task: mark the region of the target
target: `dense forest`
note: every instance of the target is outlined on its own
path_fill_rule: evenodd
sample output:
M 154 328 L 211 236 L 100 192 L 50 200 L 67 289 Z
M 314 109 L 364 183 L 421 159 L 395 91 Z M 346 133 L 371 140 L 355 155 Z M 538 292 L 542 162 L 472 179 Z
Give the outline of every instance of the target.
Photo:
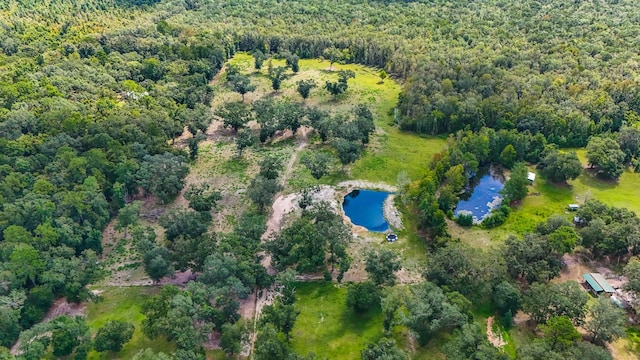
M 62 316 L 42 321 L 56 299 L 77 303 L 100 300 L 89 286 L 109 276 L 103 265 L 103 232 L 110 222 L 132 244 L 145 274 L 156 284 L 180 271 L 197 274 L 186 286 L 165 286 L 140 305 L 144 337 L 170 341 L 172 355 L 141 348 L 135 359 L 205 359 L 205 346 L 214 332 L 226 357 L 249 356 L 256 359 L 321 359 L 323 354 L 297 354 L 290 342 L 300 309 L 296 292 L 298 274 L 318 274 L 349 289 L 345 305 L 357 315 L 377 311 L 382 314 L 381 339 L 361 349 L 361 359 L 407 359 L 410 347 L 436 346 L 438 354 L 451 359 L 611 359 L 605 344 L 625 336 L 625 313 L 603 298 L 591 299 L 575 281 L 553 282 L 564 268 L 563 255 L 574 253 L 610 265 L 629 279 L 626 291 L 640 293 L 640 221 L 634 212 L 590 198 L 580 205 L 573 224 L 564 214 L 554 215 L 486 250 L 466 245 L 450 233 L 449 224 L 490 229 L 501 226 L 528 194 L 527 169 L 537 169 L 552 186 L 565 186 L 588 170 L 596 179 L 614 184 L 627 171 L 640 171 L 640 9 L 630 0 L 584 1 L 489 1 L 233 0 L 8 0 L 0 3 L 0 359 L 85 358 L 92 352 L 116 354 L 134 334 L 133 324 L 111 320 L 93 334 L 83 317 Z M 351 230 L 329 204 L 311 199 L 335 162 L 345 178 L 348 167 L 369 152 L 383 117 L 407 134 L 447 137 L 447 147 L 425 163 L 421 178 L 399 182 L 398 202 L 426 248 L 421 280 L 396 285 L 402 258 L 388 249 L 365 254 L 367 281 L 342 285 L 343 276 L 352 268 Z M 212 122 L 220 119 L 233 138 L 238 160 L 248 148 L 267 149 L 280 134 L 308 128 L 316 134 L 314 151 L 299 161 L 317 184 L 301 193 L 300 214 L 264 243 L 273 198 L 283 190 L 284 163 L 275 157 L 263 156 L 245 190 L 248 207 L 225 232 L 210 230 L 222 197 L 216 188 L 185 182 Z M 349 97 L 349 87 L 359 80 L 353 70 L 332 70 L 334 64 L 374 67 L 383 85 L 387 74 L 402 85 L 394 114 L 377 114 L 365 104 L 353 104 L 335 114 L 306 103 L 315 92 L 327 92 L 335 104 Z M 482 167 L 503 166 L 511 174 L 502 193 L 506 200 L 478 225 L 471 217 L 452 215 L 470 180 Z M 519 312 L 528 316 L 532 339 L 509 354 L 491 344 L 475 317 L 482 306 L 508 329 Z M 302 101 L 276 97 L 285 81 L 300 72 L 299 59 L 324 59 L 335 81 L 300 80 L 294 84 Z M 275 294 L 253 323 L 240 316 L 240 307 L 250 296 L 270 290 Z M 167 207 L 182 195 L 189 207 L 169 209 L 150 226 L 140 221 L 143 202 Z M 243 97 L 213 109 L 215 83 Z M 226 64 L 238 52 L 252 54 L 254 73 Z M 273 96 L 245 99 L 262 75 L 270 83 Z M 575 148 L 583 148 L 590 169 L 584 170 Z M 407 332 L 414 343 L 405 347 Z

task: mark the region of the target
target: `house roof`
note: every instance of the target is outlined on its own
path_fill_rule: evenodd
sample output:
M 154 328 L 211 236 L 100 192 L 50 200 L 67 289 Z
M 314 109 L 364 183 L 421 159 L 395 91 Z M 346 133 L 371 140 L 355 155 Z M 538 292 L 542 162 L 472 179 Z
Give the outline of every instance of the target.
M 587 282 L 593 289 L 594 291 L 599 292 L 614 293 L 615 289 L 607 282 L 601 274 L 597 273 L 591 273 L 587 274 L 584 274 L 583 277 Z
M 527 177 L 529 181 L 534 181 L 536 177 L 536 174 L 532 172 L 528 172 L 528 176 Z

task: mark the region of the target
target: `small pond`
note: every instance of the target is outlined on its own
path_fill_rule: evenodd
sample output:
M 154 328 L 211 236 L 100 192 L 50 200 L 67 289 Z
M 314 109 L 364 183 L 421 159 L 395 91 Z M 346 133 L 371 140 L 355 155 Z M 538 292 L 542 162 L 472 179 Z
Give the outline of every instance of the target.
M 368 190 L 355 190 L 344 197 L 343 206 L 346 216 L 348 216 L 353 224 L 362 226 L 373 232 L 384 232 L 389 230 L 389 226 L 384 216 L 383 205 L 389 193 L 385 192 Z
M 465 193 L 461 195 L 455 211 L 456 217 L 460 213 L 471 213 L 476 223 L 481 222 L 485 216 L 489 214 L 493 208 L 500 205 L 503 197 L 500 193 L 504 186 L 505 179 L 500 170 L 492 167 L 493 168 L 483 168 L 471 179 Z

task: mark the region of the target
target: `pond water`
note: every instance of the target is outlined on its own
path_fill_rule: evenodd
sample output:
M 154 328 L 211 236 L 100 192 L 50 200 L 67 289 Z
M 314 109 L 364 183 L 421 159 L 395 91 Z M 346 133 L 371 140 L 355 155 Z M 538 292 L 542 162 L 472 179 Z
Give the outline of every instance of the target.
M 504 186 L 505 179 L 502 173 L 496 169 L 490 169 L 482 169 L 472 178 L 466 191 L 460 198 L 455 211 L 456 216 L 461 213 L 470 213 L 474 218 L 475 223 L 481 222 L 483 218 L 489 214 L 493 208 L 500 205 L 503 197 L 500 193 Z
M 373 232 L 384 232 L 389 230 L 389 225 L 384 217 L 383 204 L 389 193 L 385 192 L 368 190 L 355 190 L 344 197 L 343 206 L 345 213 L 350 219 L 353 224 L 362 226 Z

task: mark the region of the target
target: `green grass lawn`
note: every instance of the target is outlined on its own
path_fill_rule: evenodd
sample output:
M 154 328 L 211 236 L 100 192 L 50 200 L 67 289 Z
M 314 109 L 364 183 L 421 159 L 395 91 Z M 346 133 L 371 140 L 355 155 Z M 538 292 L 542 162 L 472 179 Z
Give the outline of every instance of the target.
M 298 283 L 296 291 L 296 308 L 301 311 L 292 333 L 291 345 L 295 351 L 301 354 L 315 353 L 322 358 L 337 359 L 360 359 L 360 353 L 366 343 L 378 341 L 383 336 L 382 316 L 379 308 L 373 310 L 369 313 L 364 315 L 353 314 L 346 306 L 347 288 L 324 282 Z
M 108 321 L 113 320 L 125 321 L 131 323 L 135 326 L 135 331 L 130 342 L 124 345 L 123 349 L 118 353 L 107 352 L 99 353 L 93 350 L 88 357 L 89 360 L 108 359 L 130 359 L 139 351 L 146 348 L 151 348 L 155 351 L 169 353 L 175 351 L 175 346 L 163 339 L 150 340 L 141 332 L 141 324 L 144 316 L 141 312 L 141 304 L 150 296 L 157 293 L 158 289 L 153 287 L 110 287 L 99 289 L 104 291 L 101 295 L 102 301 L 88 304 L 87 309 L 87 322 L 90 327 L 93 334 Z
M 610 206 L 625 207 L 640 215 L 640 176 L 627 169 L 617 181 L 603 180 L 596 177 L 590 172 L 586 170 L 576 179 L 565 185 L 559 185 L 551 183 L 534 166 L 528 169 L 537 173 L 537 177 L 533 185 L 529 187 L 529 194 L 520 204 L 512 207 L 513 210 L 504 224 L 494 229 L 486 230 L 476 226 L 470 229 L 463 228 L 452 222 L 448 224 L 453 236 L 458 237 L 475 246 L 488 246 L 495 242 L 501 242 L 510 234 L 521 234 L 532 231 L 537 223 L 544 221 L 553 214 L 561 214 L 572 220 L 573 214 L 567 211 L 567 205 L 571 203 L 582 204 L 587 199 L 597 199 Z M 585 167 L 587 162 L 584 150 L 580 148 L 577 153 Z

